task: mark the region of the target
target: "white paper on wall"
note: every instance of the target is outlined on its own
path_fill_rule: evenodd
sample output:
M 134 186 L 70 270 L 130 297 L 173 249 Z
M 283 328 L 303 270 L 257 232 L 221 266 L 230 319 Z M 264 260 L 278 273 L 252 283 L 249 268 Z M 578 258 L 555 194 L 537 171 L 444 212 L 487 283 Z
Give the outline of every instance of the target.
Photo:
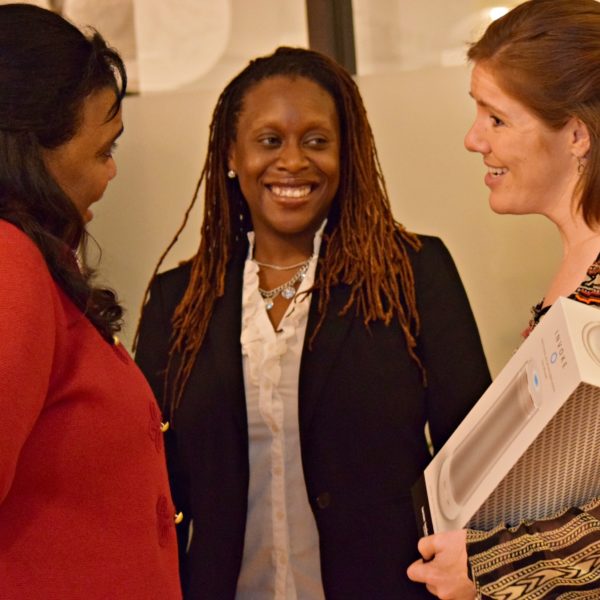
M 230 0 L 171 0 L 167 3 L 163 0 L 134 0 L 134 22 L 137 45 L 137 56 L 140 91 L 159 91 L 177 88 L 195 81 L 208 72 L 217 62 L 227 47 L 231 28 L 231 7 Z

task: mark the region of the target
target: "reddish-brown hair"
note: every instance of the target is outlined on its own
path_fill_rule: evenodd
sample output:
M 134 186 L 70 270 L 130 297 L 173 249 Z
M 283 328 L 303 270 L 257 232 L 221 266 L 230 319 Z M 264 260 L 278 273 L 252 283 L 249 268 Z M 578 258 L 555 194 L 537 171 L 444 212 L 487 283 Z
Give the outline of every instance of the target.
M 600 4 L 595 0 L 530 0 L 519 5 L 489 26 L 481 39 L 472 45 L 468 52 L 468 58 L 475 63 L 484 63 L 492 72 L 503 90 L 527 107 L 552 129 L 561 129 L 572 116 L 578 118 L 588 127 L 591 143 L 583 174 L 579 180 L 580 206 L 586 223 L 592 226 L 600 223 Z
M 246 232 L 252 228 L 249 212 L 237 180 L 226 178 L 228 151 L 236 136 L 236 127 L 247 91 L 260 82 L 272 77 L 307 78 L 322 87 L 334 100 L 340 124 L 341 141 L 340 170 L 342 176 L 330 213 L 314 287 L 320 291 L 318 309 L 320 319 L 308 342 L 313 343 L 323 322 L 333 286 L 346 283 L 352 292 L 342 314 L 353 308 L 366 325 L 375 320 L 381 320 L 388 324 L 396 319 L 404 334 L 410 354 L 420 364 L 414 352 L 416 334 L 419 326 L 412 269 L 407 253 L 407 246 L 417 249 L 420 245 L 418 239 L 394 220 L 372 133 L 358 88 L 348 73 L 331 59 L 315 51 L 282 47 L 271 55 L 254 60 L 228 84 L 218 99 L 210 126 L 207 156 L 194 197 L 198 195 L 202 182 L 206 188 L 200 248 L 192 261 L 189 285 L 173 316 L 173 334 L 166 380 L 165 403 L 172 412 L 177 406 L 206 333 L 216 300 L 224 294 L 226 269 L 237 245 L 246 243 Z M 155 272 L 177 237 L 178 233 L 161 258 Z

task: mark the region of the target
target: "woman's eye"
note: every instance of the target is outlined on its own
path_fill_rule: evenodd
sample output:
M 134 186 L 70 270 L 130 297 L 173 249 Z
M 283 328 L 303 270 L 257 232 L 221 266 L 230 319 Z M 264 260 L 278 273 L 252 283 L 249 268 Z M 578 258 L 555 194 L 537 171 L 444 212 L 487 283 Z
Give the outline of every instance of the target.
M 269 136 L 265 136 L 260 139 L 260 143 L 264 146 L 269 147 L 273 147 L 278 145 L 279 143 L 279 139 L 277 136 L 271 135 L 267 135 Z
M 102 156 L 107 159 L 113 158 L 112 157 L 117 148 L 117 143 L 113 142 L 108 150 L 102 152 Z
M 497 127 L 502 125 L 504 124 L 502 120 L 497 117 L 493 115 L 490 115 L 490 118 L 492 122 L 493 127 Z
M 311 147 L 320 147 L 325 145 L 329 142 L 328 141 L 325 137 L 319 136 L 315 136 L 317 137 L 312 137 L 307 140 L 306 144 Z

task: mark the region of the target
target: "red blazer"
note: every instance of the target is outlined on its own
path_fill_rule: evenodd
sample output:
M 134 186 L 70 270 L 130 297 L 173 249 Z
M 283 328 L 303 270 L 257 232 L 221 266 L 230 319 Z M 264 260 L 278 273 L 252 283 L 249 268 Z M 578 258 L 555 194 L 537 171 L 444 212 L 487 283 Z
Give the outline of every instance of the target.
M 109 345 L 54 282 L 38 249 L 22 231 L 4 221 L 0 221 L 0 594 L 3 600 L 72 599 L 174 600 L 181 597 L 178 579 L 174 510 L 168 485 L 159 412 L 150 388 L 122 345 Z

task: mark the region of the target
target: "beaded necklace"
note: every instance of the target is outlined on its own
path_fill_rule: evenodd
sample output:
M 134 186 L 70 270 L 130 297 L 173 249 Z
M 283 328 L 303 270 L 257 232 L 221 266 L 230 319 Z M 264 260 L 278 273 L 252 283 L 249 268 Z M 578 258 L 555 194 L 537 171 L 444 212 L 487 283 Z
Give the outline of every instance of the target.
M 290 300 L 294 298 L 297 292 L 296 288 L 296 284 L 304 279 L 308 270 L 312 256 L 307 259 L 298 265 L 294 265 L 290 267 L 278 269 L 276 270 L 286 270 L 298 266 L 300 267 L 293 276 L 286 282 L 271 290 L 265 290 L 259 287 L 258 289 L 261 296 L 265 302 L 265 307 L 267 311 L 271 310 L 273 307 L 275 298 L 280 295 L 286 300 Z M 254 261 L 260 265 L 259 261 Z

